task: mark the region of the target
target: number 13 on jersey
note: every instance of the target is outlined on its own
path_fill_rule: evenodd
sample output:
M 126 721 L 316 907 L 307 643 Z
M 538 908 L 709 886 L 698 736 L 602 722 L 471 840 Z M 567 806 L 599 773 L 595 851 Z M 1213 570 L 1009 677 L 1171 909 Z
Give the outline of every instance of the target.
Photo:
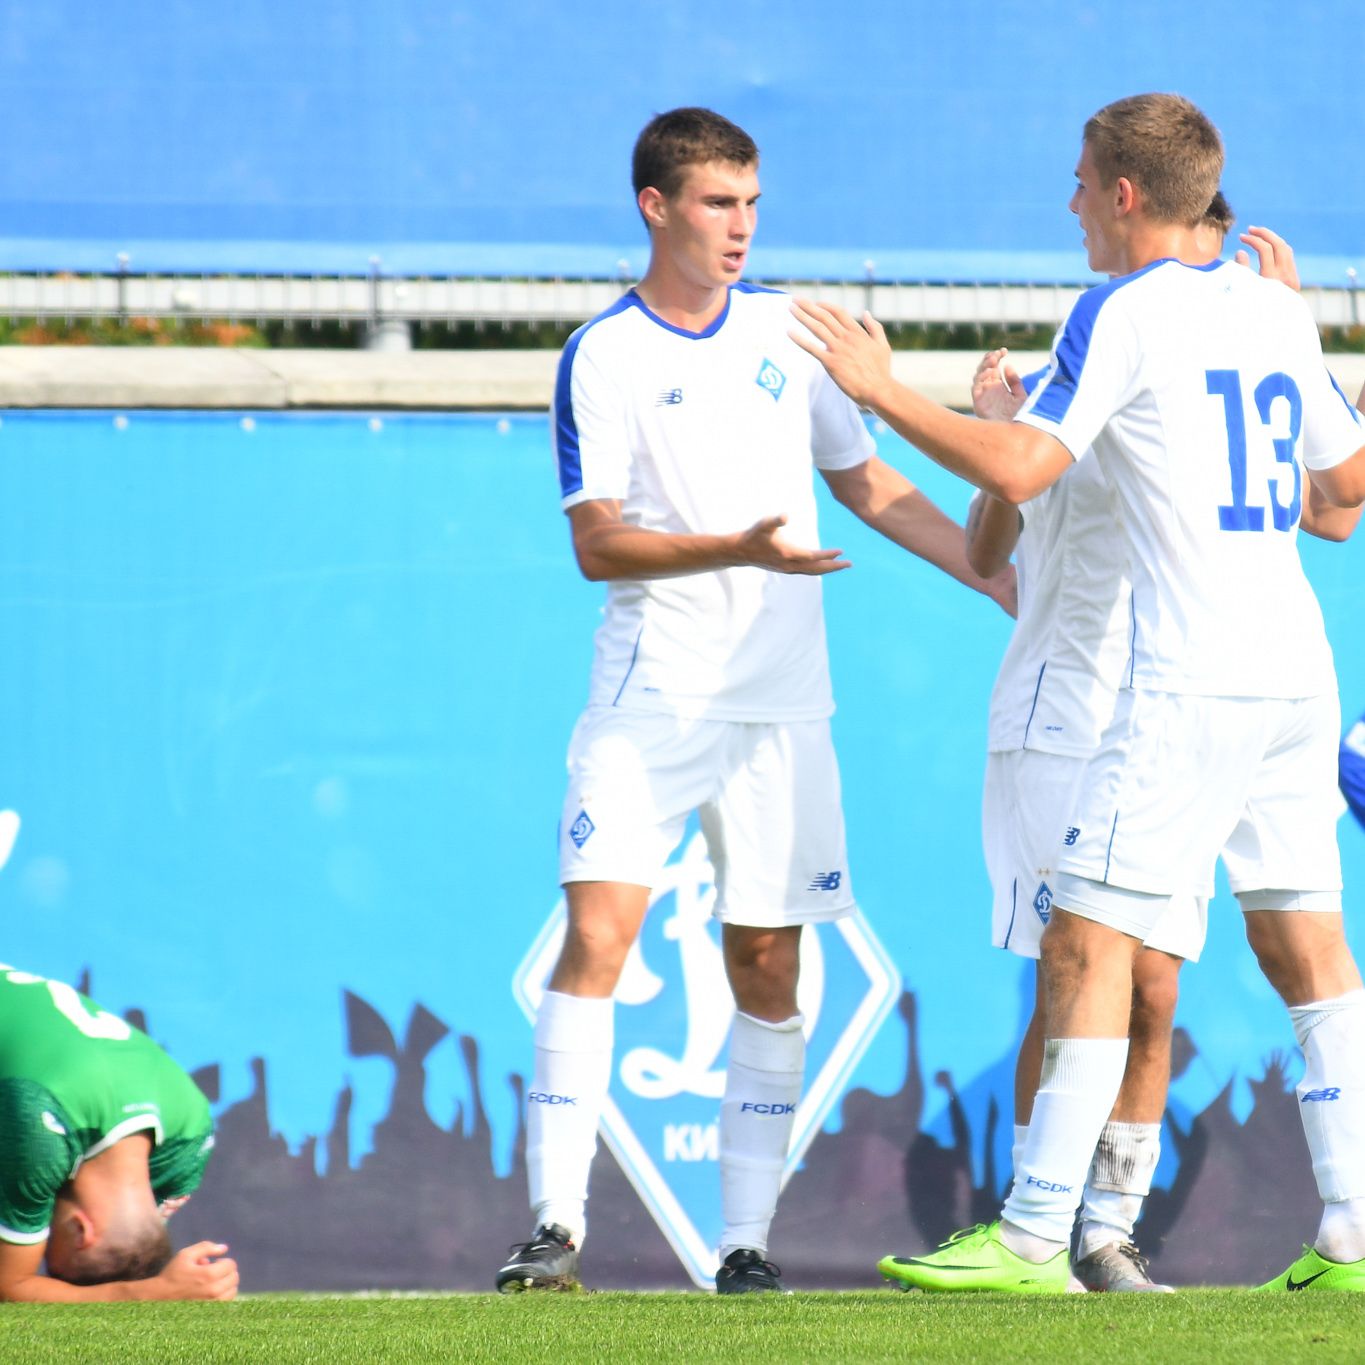
M 1217 507 L 1221 531 L 1265 531 L 1265 507 L 1248 504 L 1247 438 L 1241 375 L 1237 370 L 1207 370 L 1206 386 L 1209 396 L 1222 398 L 1227 436 L 1232 502 Z M 1279 426 L 1275 400 L 1282 399 L 1287 403 L 1288 429 L 1286 435 L 1270 437 L 1276 460 L 1292 469 L 1292 495 L 1287 505 L 1279 500 L 1280 486 L 1278 479 L 1267 479 L 1267 489 L 1274 530 L 1288 531 L 1297 525 L 1301 511 L 1301 469 L 1294 455 L 1302 424 L 1302 402 L 1299 390 L 1290 376 L 1278 371 L 1263 378 L 1256 386 L 1252 396 L 1263 427 Z

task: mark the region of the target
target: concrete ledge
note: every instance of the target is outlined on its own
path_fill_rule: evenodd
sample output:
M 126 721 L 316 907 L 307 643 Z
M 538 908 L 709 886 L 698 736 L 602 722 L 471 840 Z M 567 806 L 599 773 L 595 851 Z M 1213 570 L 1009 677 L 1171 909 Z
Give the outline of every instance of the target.
M 545 409 L 551 404 L 558 353 L 553 351 L 431 351 L 397 352 L 219 349 L 155 347 L 0 347 L 0 408 L 163 408 L 296 409 L 341 408 L 414 410 Z M 973 351 L 896 351 L 892 373 L 934 400 L 962 409 L 970 405 L 970 384 L 980 353 Z M 1365 384 L 1365 355 L 1329 355 L 1328 366 L 1352 402 Z M 1041 352 L 1017 352 L 1010 358 L 1021 374 L 1040 367 L 1048 358 Z

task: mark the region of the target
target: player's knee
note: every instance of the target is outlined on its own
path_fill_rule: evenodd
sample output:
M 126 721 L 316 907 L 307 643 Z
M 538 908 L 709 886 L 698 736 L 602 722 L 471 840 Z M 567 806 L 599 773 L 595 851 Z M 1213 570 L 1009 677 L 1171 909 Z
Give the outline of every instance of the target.
M 1170 1032 L 1178 1002 L 1180 961 L 1163 954 L 1140 954 L 1134 965 L 1132 1009 L 1133 1032 L 1151 1035 Z

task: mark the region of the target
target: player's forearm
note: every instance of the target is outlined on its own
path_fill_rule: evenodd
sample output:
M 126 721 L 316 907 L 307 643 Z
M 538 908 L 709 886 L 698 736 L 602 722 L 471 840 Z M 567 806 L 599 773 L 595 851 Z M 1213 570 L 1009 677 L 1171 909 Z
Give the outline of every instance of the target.
M 1017 507 L 984 492 L 979 492 L 973 501 L 967 520 L 965 532 L 967 558 L 973 569 L 983 577 L 990 578 L 1002 572 L 1009 563 L 1020 534 L 1020 514 Z
M 574 543 L 581 572 L 591 581 L 607 581 L 619 579 L 652 579 L 687 575 L 732 567 L 742 562 L 738 555 L 740 534 L 711 535 L 658 532 L 621 523 L 597 526 Z
M 1034 456 L 1032 429 L 1011 423 L 984 422 L 947 409 L 889 378 L 868 395 L 868 406 L 901 436 L 934 461 L 970 483 L 1004 501 L 1017 504 L 1031 499 L 1055 481 L 1058 473 L 1041 465 Z
M 1013 575 L 1003 573 L 1008 566 L 1008 559 L 993 573 L 979 573 L 968 556 L 963 530 L 918 490 L 913 490 L 888 505 L 875 519 L 869 518 L 869 523 L 890 540 L 937 567 L 961 583 L 998 602 L 1013 614 Z
M 75 1285 L 50 1276 L 37 1274 L 0 1285 L 0 1302 L 57 1303 L 100 1303 L 156 1299 L 163 1296 L 156 1292 L 157 1282 L 156 1278 L 139 1281 L 117 1281 L 94 1285 Z

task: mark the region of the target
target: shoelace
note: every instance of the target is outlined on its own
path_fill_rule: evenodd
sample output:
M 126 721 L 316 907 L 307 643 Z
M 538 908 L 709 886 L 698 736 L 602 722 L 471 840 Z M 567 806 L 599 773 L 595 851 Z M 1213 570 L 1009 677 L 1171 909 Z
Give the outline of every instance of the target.
M 980 1235 L 987 1233 L 989 1229 L 989 1225 L 979 1223 L 973 1227 L 961 1229 L 953 1233 L 947 1240 L 940 1244 L 941 1248 L 946 1248 Z
M 780 1278 L 781 1272 L 780 1267 L 770 1261 L 763 1260 L 748 1261 L 737 1267 L 730 1267 L 733 1274 L 742 1274 L 760 1270 L 775 1278 Z
M 1148 1259 L 1142 1255 L 1136 1246 L 1128 1243 L 1118 1245 L 1118 1252 L 1133 1263 L 1144 1277 L 1148 1275 Z
M 534 1249 L 543 1248 L 558 1250 L 569 1249 L 574 1249 L 572 1241 L 562 1243 L 555 1239 L 548 1236 L 543 1238 L 535 1238 L 523 1243 L 510 1245 L 508 1249 L 509 1256 L 526 1253 Z

